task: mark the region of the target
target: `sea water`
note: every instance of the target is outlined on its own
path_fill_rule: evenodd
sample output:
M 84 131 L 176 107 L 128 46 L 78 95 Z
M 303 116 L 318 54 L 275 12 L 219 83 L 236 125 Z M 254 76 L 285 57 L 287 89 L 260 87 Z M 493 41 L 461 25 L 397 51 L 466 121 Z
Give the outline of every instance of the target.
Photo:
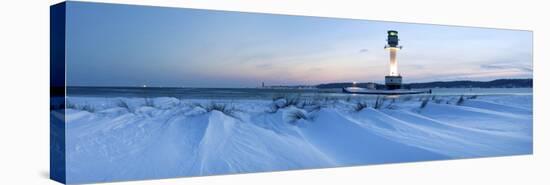
M 67 87 L 67 95 L 70 97 L 74 96 L 79 97 L 174 97 L 182 99 L 271 99 L 275 97 L 288 96 L 315 97 L 346 98 L 351 96 L 356 97 L 376 97 L 380 95 L 364 95 L 343 93 L 341 89 L 317 89 L 277 88 L 185 88 L 163 87 Z M 484 95 L 532 95 L 532 88 L 432 88 L 432 94 L 405 95 L 400 96 L 420 96 L 433 95 L 437 96 Z

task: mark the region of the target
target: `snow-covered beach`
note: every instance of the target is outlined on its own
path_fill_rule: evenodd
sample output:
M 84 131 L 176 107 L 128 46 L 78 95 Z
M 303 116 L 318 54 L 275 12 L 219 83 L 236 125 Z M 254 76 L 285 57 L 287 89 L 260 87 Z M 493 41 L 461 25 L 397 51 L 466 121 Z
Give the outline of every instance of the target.
M 66 122 L 67 179 L 68 183 L 113 181 L 158 178 L 287 170 L 405 162 L 528 154 L 532 154 L 532 94 L 494 94 L 490 95 L 432 95 L 410 96 L 355 96 L 327 97 L 321 96 L 305 97 L 286 95 L 263 99 L 184 99 L 172 97 L 108 97 L 68 96 L 65 116 Z

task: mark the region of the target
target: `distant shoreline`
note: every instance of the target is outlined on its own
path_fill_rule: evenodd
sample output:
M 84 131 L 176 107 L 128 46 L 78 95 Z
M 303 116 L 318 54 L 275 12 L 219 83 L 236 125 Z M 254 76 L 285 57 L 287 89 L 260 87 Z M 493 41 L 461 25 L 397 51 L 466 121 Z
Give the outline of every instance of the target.
M 471 81 L 467 80 L 453 81 L 440 81 L 417 83 L 409 83 L 403 84 L 403 88 L 408 89 L 414 89 L 437 88 L 533 88 L 533 83 L 532 79 L 497 79 L 490 81 Z M 378 89 L 384 88 L 384 84 L 372 83 L 328 83 L 315 86 L 320 89 L 337 88 L 341 88 L 353 86 L 366 88 L 374 85 Z

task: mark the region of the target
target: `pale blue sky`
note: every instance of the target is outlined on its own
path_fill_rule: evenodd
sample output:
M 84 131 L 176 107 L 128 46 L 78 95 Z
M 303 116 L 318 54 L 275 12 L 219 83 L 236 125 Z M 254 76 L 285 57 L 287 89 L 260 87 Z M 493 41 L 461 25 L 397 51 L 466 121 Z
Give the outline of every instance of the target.
M 504 30 L 357 20 L 248 13 L 172 8 L 69 2 L 67 8 L 67 84 L 73 86 L 139 86 L 145 84 L 149 86 L 224 87 L 255 87 L 264 82 L 268 85 L 309 85 L 332 82 L 383 82 L 384 76 L 388 73 L 389 55 L 384 49 L 387 29 L 398 30 L 403 48 L 398 54 L 399 71 L 404 77 L 404 83 L 443 80 L 491 80 L 501 78 L 532 78 L 532 32 L 526 31 Z

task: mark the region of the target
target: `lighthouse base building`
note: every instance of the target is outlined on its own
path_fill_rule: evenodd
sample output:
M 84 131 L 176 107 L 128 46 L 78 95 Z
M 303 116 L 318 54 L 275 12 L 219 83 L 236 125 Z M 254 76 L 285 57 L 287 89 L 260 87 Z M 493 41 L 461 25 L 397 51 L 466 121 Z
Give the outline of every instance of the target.
M 402 81 L 402 77 L 400 76 L 385 76 L 385 84 L 387 89 L 389 90 L 400 89 L 401 87 Z

